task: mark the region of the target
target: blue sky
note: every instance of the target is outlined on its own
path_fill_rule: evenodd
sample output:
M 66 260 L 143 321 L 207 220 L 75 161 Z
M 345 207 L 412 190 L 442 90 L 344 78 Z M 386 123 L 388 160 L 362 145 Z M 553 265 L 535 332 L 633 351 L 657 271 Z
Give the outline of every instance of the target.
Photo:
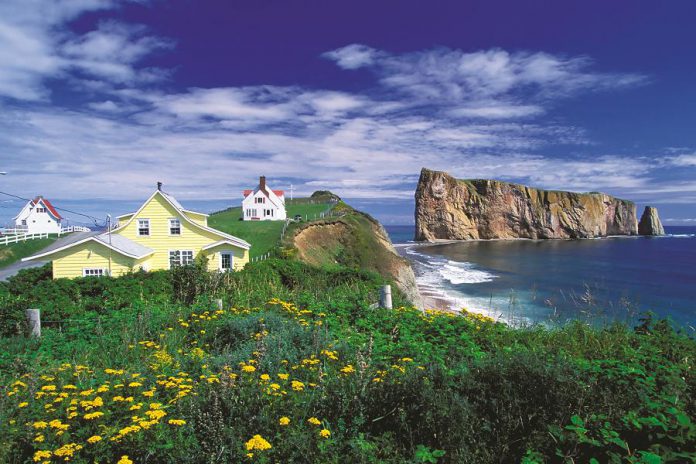
M 241 202 L 241 189 L 252 187 L 261 173 L 275 189 L 287 189 L 292 182 L 298 195 L 329 188 L 391 225 L 413 221 L 413 193 L 421 166 L 445 170 L 464 178 L 483 177 L 514 181 L 547 188 L 604 192 L 658 207 L 667 225 L 696 224 L 696 60 L 696 3 L 689 1 L 435 1 L 231 1 L 7 0 L 0 3 L 0 172 L 0 190 L 27 197 L 42 193 L 57 204 L 101 217 L 125 212 L 149 194 L 158 180 L 185 204 L 211 210 Z M 20 203 L 0 195 L 0 221 L 12 216 Z

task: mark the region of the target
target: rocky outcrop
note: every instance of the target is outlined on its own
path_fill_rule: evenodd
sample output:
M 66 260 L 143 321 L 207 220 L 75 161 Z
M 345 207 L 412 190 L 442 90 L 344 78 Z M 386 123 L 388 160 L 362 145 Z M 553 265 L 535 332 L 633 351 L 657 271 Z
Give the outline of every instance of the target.
M 666 235 L 662 224 L 659 218 L 657 208 L 649 206 L 646 206 L 640 220 L 638 227 L 638 234 L 646 236 L 653 236 Z
M 415 195 L 416 205 L 415 215 L 416 229 L 415 239 L 420 241 L 451 240 L 528 238 L 533 239 L 569 239 L 600 237 L 610 235 L 638 235 L 635 203 L 600 193 L 578 193 L 537 189 L 522 185 L 492 180 L 458 180 L 444 172 L 427 170 L 423 168 Z

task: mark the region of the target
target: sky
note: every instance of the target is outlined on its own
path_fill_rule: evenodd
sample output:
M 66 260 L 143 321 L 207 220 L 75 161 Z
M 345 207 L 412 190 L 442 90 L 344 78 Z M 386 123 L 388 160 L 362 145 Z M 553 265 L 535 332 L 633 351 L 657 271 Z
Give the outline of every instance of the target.
M 389 225 L 413 223 L 414 192 L 421 167 L 444 170 L 460 178 L 493 178 L 553 189 L 605 192 L 643 205 L 657 206 L 666 225 L 696 225 L 696 27 L 696 2 L 685 0 L 481 1 L 454 0 L 307 1 L 81 0 L 3 0 L 0 4 L 0 172 L 0 191 L 23 197 L 42 194 L 59 206 L 100 218 L 125 213 L 147 198 L 159 181 L 186 206 L 211 211 L 241 203 L 241 190 L 254 187 L 263 174 L 274 189 L 294 188 L 296 197 L 327 188 Z M 5 222 L 21 209 L 22 201 L 0 194 L 0 222 Z

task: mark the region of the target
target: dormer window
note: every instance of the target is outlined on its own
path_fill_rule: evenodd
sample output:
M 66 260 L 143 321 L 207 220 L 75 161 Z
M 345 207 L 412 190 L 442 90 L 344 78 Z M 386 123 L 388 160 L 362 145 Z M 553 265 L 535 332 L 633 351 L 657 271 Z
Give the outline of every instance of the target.
M 181 223 L 179 219 L 177 218 L 173 218 L 169 220 L 170 234 L 171 235 L 181 235 Z
M 138 222 L 138 235 L 141 236 L 149 236 L 150 234 L 150 223 L 149 219 L 139 219 Z

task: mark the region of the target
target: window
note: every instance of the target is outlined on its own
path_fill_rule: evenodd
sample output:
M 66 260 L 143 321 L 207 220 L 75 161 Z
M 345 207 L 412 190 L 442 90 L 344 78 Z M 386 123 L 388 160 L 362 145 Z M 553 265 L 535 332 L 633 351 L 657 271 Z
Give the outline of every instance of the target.
M 46 208 L 42 207 L 37 207 L 36 210 L 37 213 L 44 213 L 46 212 Z
M 223 271 L 231 271 L 233 267 L 233 253 L 231 252 L 221 252 L 221 256 L 220 269 Z
M 193 250 L 169 250 L 169 257 L 170 269 L 178 266 L 183 266 L 188 265 L 193 263 Z
M 138 222 L 138 235 L 141 236 L 149 236 L 150 234 L 150 223 L 149 219 L 139 219 Z
M 181 224 L 179 219 L 178 218 L 174 218 L 169 220 L 170 235 L 181 235 Z
M 108 273 L 106 269 L 98 268 L 84 268 L 83 271 L 83 277 L 100 277 L 104 276 L 109 274 Z
M 274 215 L 274 213 L 272 209 L 266 209 L 268 210 L 264 210 L 264 212 L 265 216 L 269 216 L 273 217 Z
M 257 215 L 257 209 L 253 208 L 254 209 L 247 209 L 247 213 L 246 216 L 249 217 L 256 217 Z
M 265 197 L 256 197 L 255 199 L 255 203 L 258 204 L 264 204 L 265 202 Z

